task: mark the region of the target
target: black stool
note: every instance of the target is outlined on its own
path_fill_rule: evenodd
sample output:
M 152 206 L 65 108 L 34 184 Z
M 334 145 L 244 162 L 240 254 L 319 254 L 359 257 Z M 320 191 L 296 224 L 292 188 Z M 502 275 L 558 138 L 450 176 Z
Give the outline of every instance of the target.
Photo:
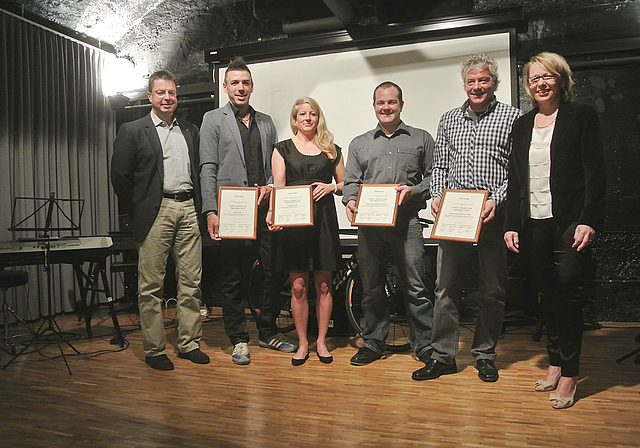
M 7 290 L 10 288 L 24 285 L 28 283 L 28 272 L 20 270 L 0 270 L 0 290 L 2 290 L 3 296 L 2 310 L 4 335 L 4 349 L 10 353 L 15 354 L 16 350 L 13 338 L 12 329 L 9 320 L 9 314 L 13 315 L 18 321 L 23 321 L 15 312 L 7 302 Z

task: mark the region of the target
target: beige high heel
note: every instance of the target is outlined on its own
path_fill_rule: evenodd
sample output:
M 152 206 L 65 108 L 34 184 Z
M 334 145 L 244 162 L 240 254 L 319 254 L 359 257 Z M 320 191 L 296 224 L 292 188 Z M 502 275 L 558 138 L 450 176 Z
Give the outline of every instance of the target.
M 541 392 L 552 391 L 556 389 L 558 384 L 561 377 L 561 371 L 559 371 L 557 376 L 554 380 L 550 381 L 540 380 L 536 381 L 535 385 L 534 386 L 535 390 Z
M 557 409 L 564 409 L 573 406 L 576 390 L 577 388 L 575 383 L 573 389 L 571 396 L 567 397 L 559 397 L 553 393 L 550 394 L 550 399 L 552 408 Z

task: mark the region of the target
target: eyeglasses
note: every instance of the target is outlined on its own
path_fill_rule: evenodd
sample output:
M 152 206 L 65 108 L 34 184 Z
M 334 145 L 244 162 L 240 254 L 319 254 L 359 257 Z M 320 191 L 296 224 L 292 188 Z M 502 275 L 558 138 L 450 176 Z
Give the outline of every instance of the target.
M 532 84 L 536 84 L 542 80 L 547 81 L 555 81 L 556 79 L 556 75 L 548 73 L 546 73 L 542 75 L 538 75 L 531 78 L 529 78 L 529 84 L 534 85 Z

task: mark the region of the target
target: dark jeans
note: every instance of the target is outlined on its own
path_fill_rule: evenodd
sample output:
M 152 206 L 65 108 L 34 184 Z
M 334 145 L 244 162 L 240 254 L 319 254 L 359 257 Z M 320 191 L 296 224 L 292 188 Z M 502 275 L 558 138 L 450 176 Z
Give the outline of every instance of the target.
M 579 294 L 579 288 L 583 279 L 585 265 L 590 252 L 589 248 L 579 252 L 572 246 L 574 233 L 578 223 L 558 223 L 552 219 L 540 220 L 531 219 L 527 222 L 522 235 L 523 250 L 530 258 L 532 271 L 540 297 L 543 318 L 547 327 L 547 346 L 550 366 L 561 366 L 562 376 L 574 377 L 579 375 L 579 361 L 581 349 L 583 326 L 582 300 Z
M 248 283 L 248 278 L 243 278 L 243 263 L 247 252 L 245 240 L 221 240 L 218 250 L 218 263 L 220 278 L 220 296 L 222 307 L 225 332 L 233 345 L 249 341 L 249 335 L 246 331 L 246 317 L 241 287 L 241 282 Z M 280 290 L 282 285 L 272 281 L 274 277 L 272 264 L 274 248 L 272 243 L 273 235 L 268 229 L 265 222 L 267 207 L 260 207 L 258 214 L 257 240 L 251 242 L 258 247 L 258 254 L 264 273 L 264 287 L 260 289 L 264 297 L 259 298 L 260 303 L 263 303 L 262 316 L 265 323 L 257 322 L 260 340 L 267 340 L 278 332 L 275 322 L 282 305 Z
M 404 301 L 410 326 L 410 346 L 417 355 L 424 355 L 430 348 L 431 335 L 433 322 L 433 305 L 427 294 L 424 280 L 425 268 L 422 229 L 415 212 L 398 215 L 395 227 L 359 227 L 358 232 L 358 243 L 360 270 L 363 287 L 362 309 L 366 320 L 366 326 L 362 334 L 364 341 L 362 345 L 378 353 L 385 353 L 385 340 L 388 334 L 390 323 L 388 300 L 385 294 L 385 274 L 389 255 L 392 255 L 400 276 L 404 297 Z

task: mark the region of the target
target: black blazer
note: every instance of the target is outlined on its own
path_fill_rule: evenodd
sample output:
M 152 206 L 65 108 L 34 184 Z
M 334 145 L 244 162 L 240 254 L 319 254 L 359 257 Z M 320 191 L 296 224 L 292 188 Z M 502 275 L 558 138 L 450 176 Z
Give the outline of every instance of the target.
M 601 134 L 598 116 L 595 110 L 590 106 L 574 103 L 564 103 L 559 107 L 551 143 L 551 174 L 550 183 L 552 199 L 552 211 L 554 218 L 562 222 L 576 222 L 587 225 L 599 232 L 603 227 L 605 208 L 605 175 Z M 517 119 L 513 127 L 513 147 L 509 164 L 509 176 L 507 194 L 507 215 L 505 230 L 519 232 L 523 223 L 528 216 L 529 205 L 529 151 L 536 112 L 537 108 Z
M 128 214 L 133 220 L 134 240 L 139 243 L 144 241 L 157 215 L 163 196 L 163 153 L 158 135 L 150 115 L 122 125 L 115 139 L 111 170 L 111 182 L 119 200 L 120 212 Z M 194 186 L 194 200 L 199 216 L 201 209 L 201 201 L 198 170 L 199 166 L 199 132 L 196 126 L 184 120 L 178 120 L 182 132 L 185 138 L 189 152 L 191 171 L 191 179 Z

